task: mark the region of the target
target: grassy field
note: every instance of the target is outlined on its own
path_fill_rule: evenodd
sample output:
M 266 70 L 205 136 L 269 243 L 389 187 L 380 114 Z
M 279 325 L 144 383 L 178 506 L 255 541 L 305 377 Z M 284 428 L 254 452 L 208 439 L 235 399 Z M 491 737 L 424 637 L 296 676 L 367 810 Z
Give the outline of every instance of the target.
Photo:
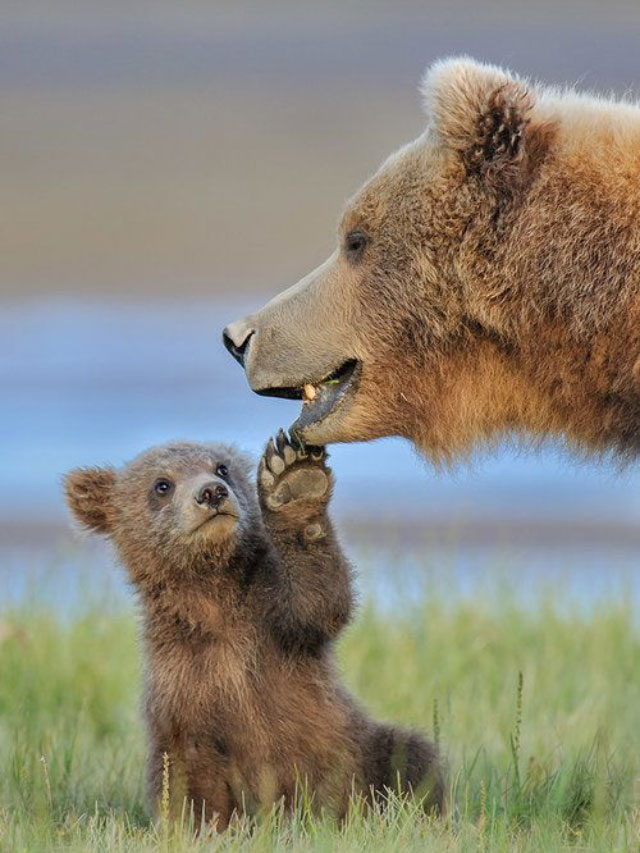
M 449 767 L 450 813 L 447 819 L 429 823 L 409 803 L 393 802 L 385 815 L 355 810 L 344 827 L 300 813 L 288 821 L 275 814 L 251 824 L 241 823 L 222 837 L 191 837 L 186 829 L 150 824 L 145 812 L 143 785 L 144 738 L 138 711 L 140 666 L 133 613 L 87 601 L 75 614 L 60 615 L 42 603 L 3 612 L 0 627 L 0 850 L 39 850 L 319 850 L 637 850 L 640 833 L 640 632 L 633 609 L 621 601 L 603 602 L 593 614 L 571 613 L 548 593 L 524 607 L 496 581 L 469 597 L 427 589 L 423 602 L 402 607 L 402 619 L 365 605 L 339 650 L 348 683 L 376 715 L 419 726 L 440 740 Z

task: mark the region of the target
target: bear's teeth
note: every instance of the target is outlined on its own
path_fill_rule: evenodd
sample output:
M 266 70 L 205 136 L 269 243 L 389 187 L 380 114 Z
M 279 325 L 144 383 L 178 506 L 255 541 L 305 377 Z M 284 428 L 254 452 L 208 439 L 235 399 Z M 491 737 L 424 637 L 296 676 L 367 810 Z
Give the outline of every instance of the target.
M 317 394 L 316 388 L 310 384 L 305 384 L 303 387 L 303 398 L 305 402 L 310 402 L 314 400 Z

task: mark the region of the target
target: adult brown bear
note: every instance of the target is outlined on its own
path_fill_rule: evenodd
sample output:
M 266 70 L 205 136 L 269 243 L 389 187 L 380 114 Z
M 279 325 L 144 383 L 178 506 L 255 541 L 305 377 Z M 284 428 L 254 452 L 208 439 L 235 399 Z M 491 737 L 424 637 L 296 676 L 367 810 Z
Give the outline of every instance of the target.
M 293 428 L 310 444 L 358 440 L 396 434 L 406 436 L 434 459 L 450 458 L 505 431 L 562 437 L 584 449 L 634 456 L 640 449 L 640 107 L 532 85 L 495 67 L 460 59 L 437 63 L 426 76 L 424 88 L 428 125 L 422 136 L 393 155 L 351 201 L 341 220 L 336 251 L 324 264 L 253 315 L 231 324 L 224 332 L 227 348 L 244 364 L 251 387 L 259 393 L 307 399 Z

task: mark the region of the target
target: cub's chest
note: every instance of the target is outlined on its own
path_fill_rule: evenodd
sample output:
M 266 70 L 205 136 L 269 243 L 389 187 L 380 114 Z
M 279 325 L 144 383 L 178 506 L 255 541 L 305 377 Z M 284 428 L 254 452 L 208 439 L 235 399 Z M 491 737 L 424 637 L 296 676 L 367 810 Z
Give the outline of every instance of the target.
M 147 676 L 149 697 L 153 705 L 161 714 L 185 725 L 198 727 L 203 720 L 210 721 L 230 707 L 240 708 L 248 703 L 253 692 L 254 675 L 259 668 L 257 636 L 250 628 L 227 630 L 223 635 L 213 636 L 204 641 L 188 637 L 180 642 L 151 651 Z

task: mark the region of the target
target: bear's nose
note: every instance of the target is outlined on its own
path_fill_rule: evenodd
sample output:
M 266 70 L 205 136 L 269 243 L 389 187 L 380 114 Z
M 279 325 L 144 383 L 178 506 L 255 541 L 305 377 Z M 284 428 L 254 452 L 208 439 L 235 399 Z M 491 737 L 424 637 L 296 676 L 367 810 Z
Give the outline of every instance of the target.
M 222 501 L 227 498 L 229 493 L 227 487 L 221 483 L 210 482 L 203 485 L 198 491 L 196 495 L 196 502 L 201 505 L 211 508 L 217 508 Z
M 244 367 L 245 354 L 250 340 L 255 331 L 242 320 L 229 324 L 223 331 L 223 343 L 232 356 Z

